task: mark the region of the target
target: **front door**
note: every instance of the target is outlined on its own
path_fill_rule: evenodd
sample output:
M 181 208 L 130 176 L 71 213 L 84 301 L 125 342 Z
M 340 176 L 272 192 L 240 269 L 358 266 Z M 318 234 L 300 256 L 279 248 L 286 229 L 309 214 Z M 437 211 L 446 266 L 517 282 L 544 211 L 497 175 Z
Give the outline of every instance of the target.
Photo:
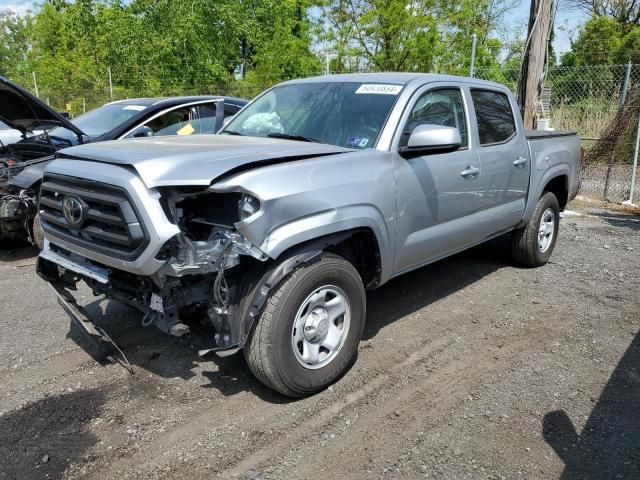
M 403 127 L 394 146 L 395 151 L 405 145 L 410 134 L 419 125 L 426 124 L 448 126 L 458 128 L 463 143 L 458 150 L 446 153 L 437 153 L 410 158 L 405 158 L 395 153 L 398 213 L 396 245 L 395 274 L 422 265 L 475 242 L 472 223 L 467 218 L 477 210 L 481 175 L 479 158 L 469 134 L 466 95 L 464 87 L 456 85 L 431 84 L 417 92 L 401 123 Z

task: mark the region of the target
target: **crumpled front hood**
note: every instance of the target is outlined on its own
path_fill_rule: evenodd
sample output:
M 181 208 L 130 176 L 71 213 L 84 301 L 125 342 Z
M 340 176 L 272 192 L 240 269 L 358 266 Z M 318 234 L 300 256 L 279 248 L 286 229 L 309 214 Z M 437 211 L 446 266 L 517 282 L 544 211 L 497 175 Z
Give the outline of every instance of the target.
M 266 138 L 225 135 L 197 135 L 186 137 L 162 137 L 146 139 L 132 139 L 94 143 L 69 148 L 59 151 L 56 158 L 67 158 L 133 166 L 145 184 L 149 188 L 164 186 L 195 186 L 208 185 L 214 180 L 224 174 L 237 169 L 261 164 L 314 157 L 348 152 L 353 150 L 341 147 L 323 144 Z

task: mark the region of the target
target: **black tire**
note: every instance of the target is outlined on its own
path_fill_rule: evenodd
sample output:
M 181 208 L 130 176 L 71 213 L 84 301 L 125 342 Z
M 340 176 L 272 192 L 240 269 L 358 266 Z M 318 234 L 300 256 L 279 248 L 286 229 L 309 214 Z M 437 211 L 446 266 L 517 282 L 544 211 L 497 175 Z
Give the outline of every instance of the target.
M 300 267 L 286 276 L 280 284 L 272 290 L 244 349 L 245 358 L 253 374 L 268 387 L 290 397 L 302 397 L 324 389 L 342 376 L 353 363 L 365 323 L 365 293 L 361 278 L 352 264 L 340 257 L 324 252 L 317 261 Z M 326 285 L 335 285 L 343 291 L 350 306 L 350 325 L 343 344 L 329 363 L 316 369 L 309 369 L 302 366 L 296 358 L 292 345 L 292 332 L 296 314 L 307 297 L 317 289 Z
M 553 251 L 557 238 L 559 227 L 559 204 L 555 195 L 550 192 L 545 192 L 539 200 L 528 224 L 524 227 L 513 232 L 512 239 L 512 251 L 514 259 L 521 265 L 529 267 L 538 267 L 547 263 Z M 549 208 L 553 213 L 554 228 L 548 247 L 542 252 L 539 246 L 538 239 L 539 230 L 543 215 Z
M 33 241 L 39 250 L 44 250 L 44 233 L 42 227 L 42 221 L 41 217 L 38 212 L 34 217 L 32 225 L 33 237 Z

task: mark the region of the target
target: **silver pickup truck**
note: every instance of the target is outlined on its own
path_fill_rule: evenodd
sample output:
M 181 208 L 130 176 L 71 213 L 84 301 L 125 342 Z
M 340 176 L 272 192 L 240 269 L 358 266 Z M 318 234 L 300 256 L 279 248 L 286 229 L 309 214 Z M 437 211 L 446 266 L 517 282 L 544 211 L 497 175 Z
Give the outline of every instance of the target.
M 579 138 L 573 133 L 525 131 L 513 95 L 503 86 L 473 79 L 410 73 L 341 75 L 286 82 L 266 91 L 237 114 L 217 135 L 179 138 L 139 139 L 79 146 L 62 150 L 45 171 L 39 205 L 47 245 L 38 260 L 37 271 L 54 288 L 62 305 L 86 332 L 101 341 L 109 336 L 95 327 L 70 293 L 81 279 L 96 293 L 139 309 L 144 326 L 155 326 L 174 336 L 193 335 L 195 324 L 206 325 L 207 350 L 223 356 L 243 350 L 250 369 L 264 384 L 288 396 L 303 396 L 322 389 L 338 379 L 354 360 L 365 322 L 365 289 L 374 289 L 397 276 L 511 231 L 514 259 L 528 268 L 546 264 L 557 238 L 560 212 L 575 195 L 579 187 L 581 150 Z

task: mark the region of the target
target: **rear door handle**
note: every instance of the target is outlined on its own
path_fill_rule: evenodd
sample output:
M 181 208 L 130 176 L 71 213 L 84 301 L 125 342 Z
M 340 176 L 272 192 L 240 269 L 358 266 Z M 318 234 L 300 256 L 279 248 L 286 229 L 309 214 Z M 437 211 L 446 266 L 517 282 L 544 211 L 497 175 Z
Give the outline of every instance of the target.
M 481 169 L 469 165 L 467 168 L 460 173 L 461 176 L 467 179 L 472 179 L 476 177 L 479 173 Z
M 524 167 L 527 162 L 527 159 L 523 157 L 520 157 L 514 161 L 513 164 L 516 168 L 520 168 Z

